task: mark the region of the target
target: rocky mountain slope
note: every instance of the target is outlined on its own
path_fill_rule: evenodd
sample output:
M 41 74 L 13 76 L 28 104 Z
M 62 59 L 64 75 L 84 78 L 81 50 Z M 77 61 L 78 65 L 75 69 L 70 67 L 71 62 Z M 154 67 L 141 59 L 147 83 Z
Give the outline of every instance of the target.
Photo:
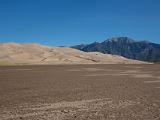
M 99 52 L 107 54 L 119 55 L 127 58 L 132 59 L 144 61 L 160 61 L 160 44 L 157 44 L 146 41 L 136 41 L 127 37 L 116 37 L 118 38 L 113 38 L 105 40 L 105 41 L 100 43 L 96 42 L 92 43 L 93 44 L 83 45 L 84 44 L 75 46 L 71 47 L 76 49 L 81 50 L 87 52 Z
M 77 50 L 72 48 L 56 47 L 50 47 L 37 44 L 27 44 L 7 43 L 1 43 L 0 46 L 0 61 L 6 62 L 14 64 L 111 64 L 122 63 L 126 64 L 131 63 L 135 64 L 144 63 L 144 62 L 133 60 L 127 59 L 123 57 L 114 55 L 98 53 L 99 52 L 85 52 Z

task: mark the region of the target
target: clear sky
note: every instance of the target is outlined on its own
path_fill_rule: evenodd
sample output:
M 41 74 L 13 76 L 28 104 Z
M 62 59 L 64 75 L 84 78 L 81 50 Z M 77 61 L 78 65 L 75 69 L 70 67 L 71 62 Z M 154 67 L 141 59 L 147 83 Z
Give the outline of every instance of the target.
M 0 0 L 0 42 L 11 42 L 28 43 L 37 42 L 42 44 L 46 44 L 51 46 L 70 45 L 74 45 L 84 43 L 90 43 L 96 41 L 100 42 L 108 38 L 112 37 L 123 36 L 127 36 L 137 40 L 148 40 L 153 42 L 160 43 L 160 0 Z

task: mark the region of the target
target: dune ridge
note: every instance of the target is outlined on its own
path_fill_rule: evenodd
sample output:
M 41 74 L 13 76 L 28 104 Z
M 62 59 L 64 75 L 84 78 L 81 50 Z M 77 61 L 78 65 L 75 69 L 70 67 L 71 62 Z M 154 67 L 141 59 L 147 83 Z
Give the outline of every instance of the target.
M 103 54 L 98 52 L 85 52 L 77 50 L 72 48 L 62 47 L 51 47 L 35 43 L 29 44 L 28 44 L 8 43 L 0 43 L 0 61 L 3 61 L 8 62 L 12 64 L 30 64 L 28 65 L 37 64 L 145 64 L 146 62 L 139 61 L 135 60 L 128 59 L 120 56 L 107 54 Z

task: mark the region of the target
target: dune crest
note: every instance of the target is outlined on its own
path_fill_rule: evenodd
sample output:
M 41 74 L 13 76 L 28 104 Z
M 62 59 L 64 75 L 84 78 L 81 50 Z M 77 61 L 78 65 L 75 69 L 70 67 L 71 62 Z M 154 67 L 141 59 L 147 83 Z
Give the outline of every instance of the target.
M 98 52 L 83 52 L 72 48 L 58 47 L 50 47 L 34 43 L 32 44 L 26 44 L 8 43 L 1 43 L 0 46 L 0 61 L 6 61 L 15 64 L 142 64 L 146 62 L 128 59 L 120 56 L 107 54 L 103 54 Z

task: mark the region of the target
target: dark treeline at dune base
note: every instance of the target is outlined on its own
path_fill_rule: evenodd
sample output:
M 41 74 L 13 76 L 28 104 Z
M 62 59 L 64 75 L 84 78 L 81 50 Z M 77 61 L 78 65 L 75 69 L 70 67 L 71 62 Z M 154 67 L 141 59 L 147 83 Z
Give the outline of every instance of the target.
M 118 37 L 114 38 L 108 39 L 103 42 L 99 43 L 100 42 L 96 42 L 89 44 L 85 45 L 85 44 L 73 46 L 71 47 L 77 49 L 87 52 L 100 52 L 106 54 L 106 53 L 109 54 L 118 55 L 131 59 L 139 60 L 143 61 L 156 62 L 156 63 L 160 62 L 160 44 L 157 44 L 146 41 L 137 41 L 127 37 Z

